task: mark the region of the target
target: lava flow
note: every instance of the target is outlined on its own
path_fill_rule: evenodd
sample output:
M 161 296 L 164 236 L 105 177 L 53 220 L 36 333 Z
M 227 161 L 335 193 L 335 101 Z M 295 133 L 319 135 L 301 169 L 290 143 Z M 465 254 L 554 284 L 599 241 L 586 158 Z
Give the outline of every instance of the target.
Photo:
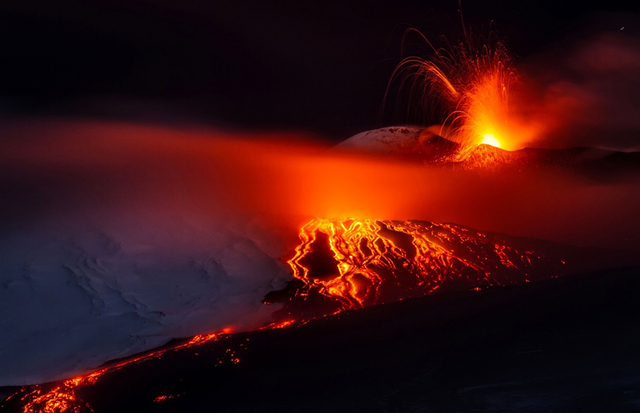
M 314 219 L 303 226 L 300 232 L 300 243 L 293 258 L 289 260 L 295 279 L 285 290 L 269 294 L 265 299 L 265 303 L 284 302 L 286 307 L 278 313 L 283 318 L 308 318 L 428 294 L 438 289 L 478 289 L 488 286 L 518 283 L 558 276 L 565 272 L 565 262 L 559 258 L 550 257 L 525 245 L 513 245 L 522 242 L 452 224 L 438 224 L 421 221 L 384 221 L 369 219 Z
M 11 396 L 0 406 L 4 407 L 15 398 L 19 399 L 23 413 L 86 413 L 94 411 L 90 404 L 77 397 L 76 390 L 80 387 L 94 385 L 98 379 L 106 374 L 114 372 L 131 365 L 158 358 L 167 353 L 203 344 L 207 342 L 220 340 L 226 334 L 230 333 L 231 329 L 227 328 L 218 333 L 214 333 L 197 335 L 184 344 L 161 350 L 151 352 L 93 372 L 87 375 L 69 379 L 53 384 L 29 386 Z M 231 361 L 235 363 L 239 361 L 236 356 L 232 355 Z
M 481 232 L 453 224 L 438 224 L 421 221 L 385 221 L 369 219 L 318 219 L 306 223 L 300 230 L 300 242 L 289 262 L 294 280 L 283 290 L 270 293 L 265 297 L 264 303 L 285 302 L 284 308 L 273 313 L 276 321 L 265 329 L 282 328 L 303 324 L 314 318 L 349 310 L 428 294 L 438 289 L 460 290 L 479 289 L 486 286 L 511 284 L 559 276 L 565 272 L 565 262 L 530 248 L 525 240 Z M 75 395 L 78 388 L 92 385 L 103 376 L 131 365 L 158 358 L 168 353 L 218 340 L 231 331 L 225 328 L 222 332 L 196 336 L 186 343 L 173 347 L 149 353 L 96 371 L 87 375 L 50 384 L 25 387 L 2 404 L 19 405 L 23 413 L 93 412 L 92 406 Z M 239 359 L 232 349 L 227 349 L 223 362 L 238 363 Z M 163 395 L 153 399 L 157 403 L 167 400 L 169 396 Z

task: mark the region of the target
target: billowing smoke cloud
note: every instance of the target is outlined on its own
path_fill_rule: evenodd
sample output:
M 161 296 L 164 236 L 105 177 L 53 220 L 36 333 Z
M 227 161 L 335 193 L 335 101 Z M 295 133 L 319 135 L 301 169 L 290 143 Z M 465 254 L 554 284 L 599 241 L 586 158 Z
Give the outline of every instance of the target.
M 580 146 L 591 146 L 626 151 L 640 149 L 640 119 L 637 115 L 640 111 L 640 96 L 637 92 L 640 88 L 640 37 L 631 33 L 639 18 L 631 16 L 626 19 L 617 19 L 630 23 L 628 28 L 621 27 L 616 29 L 589 35 L 552 49 L 543 55 L 537 57 L 531 67 L 533 73 L 531 81 L 540 89 L 527 95 L 518 105 L 523 112 L 524 122 L 529 124 L 536 136 L 529 146 L 561 148 Z
M 15 384 L 49 379 L 85 370 L 104 361 L 165 343 L 168 339 L 226 327 L 249 328 L 269 322 L 272 309 L 259 303 L 268 291 L 281 287 L 290 275 L 281 258 L 291 254 L 299 226 L 311 218 L 345 216 L 390 219 L 416 219 L 463 224 L 479 229 L 601 247 L 640 249 L 640 187 L 635 177 L 606 182 L 555 170 L 524 169 L 512 174 L 451 170 L 335 150 L 301 136 L 247 134 L 199 129 L 184 130 L 117 123 L 74 121 L 5 123 L 0 160 L 1 189 L 0 204 L 0 337 L 0 384 Z

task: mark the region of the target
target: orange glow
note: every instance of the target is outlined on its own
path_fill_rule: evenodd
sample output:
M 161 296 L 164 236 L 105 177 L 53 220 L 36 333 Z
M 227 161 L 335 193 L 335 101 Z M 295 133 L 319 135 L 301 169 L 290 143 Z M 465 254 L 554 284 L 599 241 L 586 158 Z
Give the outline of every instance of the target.
M 317 219 L 310 221 L 299 230 L 300 241 L 293 258 L 288 261 L 294 278 L 303 282 L 303 286 L 295 295 L 305 298 L 313 291 L 329 300 L 338 303 L 337 312 L 431 293 L 449 282 L 467 283 L 467 288 L 478 290 L 479 286 L 500 285 L 525 281 L 540 267 L 548 277 L 561 274 L 563 265 L 533 251 L 518 249 L 493 236 L 451 224 L 439 224 L 417 221 L 385 221 L 369 219 Z M 228 327 L 217 333 L 197 335 L 187 342 L 172 348 L 155 351 L 96 371 L 84 376 L 67 379 L 46 392 L 41 385 L 23 388 L 23 413 L 93 412 L 91 406 L 76 397 L 76 388 L 95 384 L 103 375 L 117 371 L 126 366 L 158 358 L 167 353 L 217 340 L 232 332 L 234 328 Z M 317 253 L 321 234 L 325 237 L 336 264 L 334 270 L 319 274 L 309 260 L 310 256 Z M 284 328 L 305 324 L 311 318 L 298 316 L 271 324 L 266 329 Z M 235 350 L 227 348 L 216 364 L 228 363 L 237 364 L 242 361 Z M 152 400 L 158 404 L 180 395 L 161 395 Z
M 414 219 L 462 224 L 472 227 L 521 236 L 547 239 L 584 246 L 601 246 L 610 248 L 640 247 L 640 222 L 636 219 L 640 201 L 640 192 L 634 187 L 615 185 L 595 187 L 569 171 L 527 167 L 529 153 L 510 152 L 516 158 L 511 164 L 524 166 L 515 174 L 468 173 L 465 167 L 452 169 L 399 161 L 391 157 L 377 157 L 337 151 L 300 135 L 294 145 L 290 135 L 233 134 L 207 129 L 183 131 L 142 125 L 76 121 L 36 123 L 15 127 L 5 132 L 9 138 L 0 153 L 0 164 L 13 171 L 15 176 L 29 176 L 35 186 L 40 180 L 57 189 L 50 211 L 81 212 L 95 220 L 104 220 L 103 210 L 114 216 L 143 216 L 151 222 L 162 222 L 166 216 L 181 216 L 200 226 L 222 218 L 248 217 L 287 230 L 283 237 L 293 249 L 299 227 L 313 217 L 338 217 L 351 216 L 405 220 Z M 504 160 L 505 151 L 492 146 L 481 145 L 471 149 L 468 161 Z M 483 134 L 493 132 L 505 149 L 510 148 L 497 132 L 485 128 Z M 89 175 L 93 190 L 81 191 L 73 189 L 84 186 Z M 19 136 L 44 136 L 43 140 L 20 140 Z M 68 173 L 60 175 L 61 164 Z
M 93 372 L 88 375 L 65 380 L 58 386 L 48 391 L 44 391 L 41 385 L 33 386 L 31 391 L 25 392 L 21 399 L 23 403 L 23 413 L 81 413 L 94 412 L 90 405 L 76 397 L 76 388 L 94 384 L 99 378 L 106 374 L 117 371 L 126 366 L 157 358 L 167 353 L 213 341 L 220 340 L 220 335 L 226 332 L 197 335 L 186 343 L 172 348 L 151 352 Z M 226 350 L 230 362 L 237 364 L 240 360 L 232 350 Z M 160 396 L 153 401 L 161 402 L 174 396 Z
M 384 221 L 369 219 L 314 219 L 303 226 L 300 232 L 300 243 L 293 258 L 288 262 L 293 271 L 293 276 L 305 283 L 299 295 L 308 295 L 311 290 L 316 291 L 325 297 L 340 303 L 341 309 L 349 309 L 387 302 L 418 295 L 428 294 L 448 282 L 467 283 L 471 286 L 503 285 L 523 281 L 535 267 L 545 267 L 551 272 L 547 277 L 563 270 L 559 261 L 547 258 L 541 254 L 507 245 L 504 240 L 456 225 L 413 221 Z M 325 268 L 320 272 L 314 270 L 312 255 L 322 248 L 320 234 L 328 240 L 328 246 L 336 263 L 335 270 L 330 271 Z
M 492 134 L 487 134 L 483 135 L 483 140 L 479 143 L 490 145 L 496 147 L 501 148 L 501 145 L 498 139 Z
M 281 322 L 277 323 L 274 323 L 268 326 L 267 328 L 272 329 L 277 329 L 286 328 L 291 326 L 297 321 L 295 320 L 289 320 Z
M 511 150 L 519 149 L 526 143 L 533 139 L 534 130 L 515 115 L 512 107 L 513 101 L 513 87 L 518 84 L 516 72 L 509 54 L 503 44 L 490 38 L 486 40 L 476 36 L 469 36 L 465 41 L 451 47 L 447 50 L 434 48 L 424 36 L 415 30 L 409 30 L 407 34 L 417 33 L 434 51 L 433 57 L 428 59 L 415 56 L 408 57 L 401 62 L 392 77 L 392 81 L 398 76 L 402 77 L 401 87 L 410 89 L 409 98 L 419 100 L 410 102 L 411 110 L 418 113 L 420 117 L 431 116 L 438 111 L 443 112 L 440 119 L 426 118 L 432 123 L 443 124 L 442 137 L 463 145 L 456 160 L 465 160 L 471 150 L 477 145 L 483 143 Z M 486 137 L 493 136 L 492 140 Z
M 439 169 L 382 159 L 328 152 L 325 147 L 311 141 L 288 146 L 280 139 L 258 141 L 244 136 L 228 136 L 194 132 L 184 136 L 176 131 L 139 126 L 78 123 L 76 128 L 61 124 L 47 125 L 62 137 L 46 145 L 30 142 L 7 148 L 0 155 L 1 163 L 20 172 L 23 167 L 36 176 L 51 176 L 57 188 L 91 173 L 103 197 L 91 199 L 83 192 L 61 192 L 75 196 L 73 204 L 99 209 L 107 202 L 120 202 L 127 207 L 199 218 L 230 212 L 254 217 L 276 215 L 274 221 L 296 229 L 310 216 L 382 216 L 395 219 L 416 218 L 458 223 L 517 235 L 559 239 L 565 241 L 595 240 L 607 246 L 638 245 L 636 216 L 640 200 L 636 186 L 595 187 L 576 180 L 571 176 L 534 171 L 496 176 Z M 294 277 L 305 285 L 302 294 L 314 291 L 348 309 L 429 293 L 453 280 L 486 286 L 521 281 L 521 272 L 512 278 L 501 277 L 503 270 L 534 270 L 546 258 L 531 251 L 518 249 L 488 235 L 459 226 L 411 221 L 379 221 L 371 219 L 313 219 L 299 229 L 300 242 L 290 263 Z M 56 383 L 52 390 L 44 391 L 45 386 L 32 386 L 21 392 L 25 412 L 91 411 L 75 394 L 77 387 L 91 385 L 103 375 L 134 363 L 156 358 L 168 352 L 216 340 L 233 330 L 225 328 L 221 332 L 195 336 L 187 343 L 175 348 L 153 352 L 83 376 Z M 327 236 L 336 271 L 323 277 L 315 277 L 305 259 L 311 255 L 319 233 Z M 468 158 L 490 159 L 504 151 L 493 146 L 477 145 Z M 117 190 L 107 184 L 117 168 L 126 178 Z M 288 319 L 274 324 L 270 328 L 287 327 L 304 321 Z M 57 177 L 54 173 L 62 162 L 73 173 Z M 553 267 L 547 274 L 555 277 L 562 266 Z M 229 353 L 227 362 L 239 362 L 237 355 Z M 405 246 L 389 235 L 410 240 Z
M 159 402 L 164 402 L 170 399 L 174 398 L 174 396 L 172 395 L 163 395 L 156 397 L 154 400 L 154 402 L 158 403 Z

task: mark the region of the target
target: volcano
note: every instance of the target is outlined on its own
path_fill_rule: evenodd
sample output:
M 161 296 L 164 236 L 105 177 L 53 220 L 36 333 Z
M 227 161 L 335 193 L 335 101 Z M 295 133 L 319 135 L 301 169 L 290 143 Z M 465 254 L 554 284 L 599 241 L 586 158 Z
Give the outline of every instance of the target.
M 353 151 L 394 157 L 398 159 L 429 165 L 436 165 L 461 169 L 516 169 L 526 166 L 538 168 L 558 168 L 594 177 L 607 177 L 631 174 L 637 177 L 640 172 L 640 152 L 626 152 L 588 147 L 578 147 L 566 149 L 526 148 L 510 151 L 488 144 L 476 144 L 469 147 L 447 139 L 439 135 L 443 131 L 441 126 L 422 127 L 418 126 L 399 126 L 382 128 L 359 133 L 337 145 L 335 150 Z
M 639 142 L 640 47 L 637 17 L 619 13 L 616 5 L 523 3 L 386 1 L 368 5 L 321 1 L 227 2 L 35 0 L 0 5 L 4 80 L 0 97 L 0 413 L 209 412 L 557 412 L 636 412 L 640 404 L 640 304 L 640 161 Z M 595 13 L 614 12 L 600 21 Z
M 333 410 L 353 411 L 352 393 L 373 402 L 372 411 L 390 411 L 401 405 L 394 395 L 421 406 L 478 406 L 460 395 L 444 400 L 430 392 L 426 401 L 411 383 L 431 383 L 435 393 L 460 391 L 447 377 L 461 374 L 440 364 L 455 363 L 461 350 L 467 363 L 471 353 L 457 346 L 470 345 L 498 367 L 495 379 L 488 373 L 464 383 L 467 394 L 476 394 L 475 387 L 507 382 L 514 374 L 507 366 L 512 345 L 526 354 L 551 347 L 550 341 L 563 339 L 560 333 L 532 340 L 511 332 L 522 318 L 534 332 L 566 328 L 572 307 L 579 308 L 578 323 L 595 323 L 591 331 L 616 323 L 623 313 L 635 311 L 634 285 L 639 263 L 632 243 L 622 240 L 615 246 L 577 247 L 560 242 L 493 232 L 458 223 L 410 219 L 342 217 L 307 217 L 293 236 L 248 225 L 237 214 L 235 222 L 199 218 L 171 197 L 168 203 L 153 190 L 153 201 L 143 209 L 156 212 L 153 228 L 143 219 L 133 225 L 126 207 L 115 204 L 106 213 L 100 196 L 98 213 L 88 214 L 88 222 L 58 212 L 55 237 L 44 231 L 8 238 L 4 260 L 8 269 L 27 264 L 21 279 L 5 279 L 3 293 L 19 292 L 29 299 L 57 290 L 70 297 L 66 307 L 72 319 L 100 328 L 113 320 L 141 319 L 155 328 L 150 336 L 133 337 L 126 329 L 111 329 L 115 341 L 126 332 L 128 339 L 166 345 L 141 353 L 110 361 L 86 373 L 40 384 L 2 388 L 4 412 L 198 411 L 207 407 L 214 396 L 222 411 L 256 410 L 260 402 L 233 405 L 241 390 L 262 386 L 280 372 L 289 386 L 280 397 L 259 393 L 274 410 L 297 411 L 297 401 L 315 399 L 314 391 L 346 403 Z M 262 182 L 273 191 L 272 179 L 257 182 L 255 176 L 274 174 L 290 185 L 303 181 L 305 191 L 294 195 L 311 194 L 305 180 L 287 181 L 293 170 L 318 181 L 311 189 L 335 186 L 342 178 L 350 191 L 358 190 L 341 171 L 358 175 L 357 165 L 367 165 L 359 180 L 371 190 L 358 203 L 374 202 L 398 205 L 409 200 L 446 216 L 449 207 L 459 208 L 458 217 L 474 217 L 508 201 L 510 192 L 494 190 L 498 184 L 537 209 L 542 203 L 528 183 L 539 182 L 538 170 L 548 170 L 553 177 L 579 176 L 579 182 L 559 187 L 563 191 L 585 184 L 586 200 L 601 199 L 603 179 L 625 195 L 611 204 L 634 212 L 637 200 L 638 154 L 587 148 L 505 150 L 483 143 L 470 148 L 441 137 L 438 128 L 403 126 L 363 132 L 335 147 L 308 154 L 282 154 L 278 147 L 267 153 L 304 167 L 281 170 L 261 148 L 258 156 L 246 151 L 252 144 L 165 138 L 151 147 L 136 134 L 123 135 L 123 150 L 139 185 L 147 174 L 173 183 L 173 167 L 181 177 L 196 176 L 209 187 L 221 176 L 228 180 L 228 169 L 210 170 L 212 159 L 225 165 L 235 159 L 251 173 L 227 182 L 234 194 L 246 183 Z M 258 314 L 261 324 L 235 332 L 233 326 L 184 338 L 176 324 L 191 322 L 186 331 L 211 322 L 231 324 L 242 313 Z M 34 193 L 47 193 L 62 212 L 68 204 L 33 183 L 36 176 L 49 173 L 46 154 L 40 154 L 26 175 Z M 460 182 L 436 209 L 431 204 L 438 194 L 420 191 L 422 178 L 449 178 L 433 188 L 448 194 L 447 182 Z M 97 188 L 109 189 L 109 168 L 98 169 L 79 155 L 75 171 L 93 171 Z M 75 172 L 56 185 L 78 205 L 94 205 L 92 196 L 76 194 Z M 385 171 L 393 174 L 392 187 L 408 183 L 401 199 L 382 199 Z M 370 375 L 367 389 L 342 377 L 339 391 L 328 378 L 345 368 L 349 376 Z M 632 357 L 622 344 L 607 347 L 613 364 Z M 198 207 L 211 212 L 210 200 L 183 190 L 177 191 Z M 616 226 L 595 235 L 601 240 L 614 237 L 624 216 L 609 215 Z M 74 141 L 62 139 L 53 146 L 58 152 L 75 154 Z M 56 360 L 70 360 L 58 344 L 48 369 L 64 376 L 54 365 Z M 160 162 L 164 174 L 154 174 L 151 161 L 171 156 L 173 166 Z M 23 164 L 24 153 L 7 151 L 8 163 Z M 286 237 L 288 250 L 276 253 L 271 242 Z M 541 363 L 550 368 L 559 353 L 543 353 Z M 30 330 L 13 328 L 12 341 L 24 340 Z M 626 323 L 612 333 L 624 343 L 636 342 L 624 336 Z M 112 148 L 112 139 L 94 140 L 97 150 Z M 563 230 L 576 240 L 573 230 L 583 226 L 579 219 Z M 576 395 L 567 387 L 548 403 Z M 291 384 L 292 376 L 304 376 L 309 388 Z M 614 376 L 626 383 L 635 377 L 617 369 Z M 37 236 L 42 247 L 36 255 L 29 246 Z M 276 378 L 271 391 L 276 395 L 285 384 Z M 281 346 L 287 351 L 271 358 L 267 353 Z M 176 213 L 191 217 L 184 222 L 165 215 Z M 85 354 L 76 354 L 73 361 L 90 364 Z M 636 223 L 628 221 L 621 234 L 627 236 Z M 569 365 L 566 375 L 580 375 L 575 364 Z M 120 192 L 141 200 L 138 190 Z M 434 345 L 410 337 L 433 337 Z M 598 284 L 612 292 L 600 297 Z M 578 215 L 571 196 L 569 214 Z M 599 340 L 581 355 L 593 354 Z M 524 298 L 538 304 L 516 306 Z M 519 179 L 519 174 L 531 174 L 536 180 Z M 80 319 L 77 308 L 91 308 Z M 605 303 L 601 307 L 587 307 L 590 301 Z M 68 331 L 53 331 L 56 341 Z M 370 343 L 361 342 L 361 332 L 372 339 Z M 142 175 L 137 172 L 140 164 L 149 166 Z M 218 186 L 215 205 L 224 193 Z M 147 278 L 157 290 L 149 293 Z M 629 289 L 618 289 L 621 283 L 629 283 Z M 592 236 L 593 221 L 585 229 Z M 173 331 L 174 341 L 163 339 Z
M 10 396 L 1 404 L 4 412 L 53 412 L 178 411 L 202 409 L 214 397 L 221 411 L 231 411 L 237 407 L 227 393 L 235 394 L 239 389 L 256 388 L 262 374 L 272 375 L 284 368 L 287 376 L 319 368 L 306 358 L 308 351 L 318 352 L 318 343 L 308 343 L 293 351 L 301 337 L 329 334 L 332 338 L 319 353 L 327 368 L 340 371 L 345 360 L 334 353 L 340 349 L 342 340 L 351 341 L 371 324 L 395 318 L 411 334 L 439 334 L 435 347 L 439 353 L 448 336 L 439 330 L 442 323 L 456 322 L 465 325 L 478 316 L 469 312 L 476 306 L 481 314 L 490 314 L 516 299 L 526 290 L 505 288 L 557 278 L 584 269 L 586 251 L 550 242 L 482 232 L 459 225 L 409 221 L 315 219 L 303 226 L 295 255 L 288 261 L 294 276 L 284 289 L 267 294 L 262 303 L 282 305 L 272 314 L 273 323 L 258 331 L 233 334 L 229 331 L 197 336 L 187 341 L 175 341 L 162 348 L 127 359 L 114 361 L 85 376 L 18 389 L 4 388 Z M 371 358 L 381 351 L 406 352 L 413 354 L 416 350 L 410 342 L 395 339 L 384 344 L 358 345 Z M 278 399 L 259 393 L 275 409 L 295 412 L 289 403 L 307 397 L 294 386 Z M 500 315 L 494 320 L 472 321 L 492 332 L 493 325 L 510 325 L 511 319 Z M 286 354 L 278 353 L 276 365 L 268 361 L 272 357 L 260 354 L 275 345 L 288 349 Z M 405 337 L 388 324 L 379 328 L 379 337 Z M 432 311 L 441 314 L 426 321 L 426 327 L 408 320 Z M 331 330 L 345 324 L 336 320 L 343 315 L 352 332 L 343 337 Z M 353 391 L 371 399 L 369 390 L 345 385 L 336 397 L 345 397 L 342 391 Z M 348 369 L 369 369 L 368 358 L 358 358 Z M 590 251 L 590 266 L 610 253 Z M 295 330 L 282 336 L 265 331 L 284 327 Z M 384 303 L 391 303 L 426 297 L 401 306 L 384 307 Z M 326 393 L 328 383 L 311 382 L 314 388 Z M 545 294 L 546 288 L 558 288 L 548 281 L 545 287 L 536 287 L 536 294 Z M 382 376 L 375 376 L 373 388 L 382 385 Z M 422 367 L 412 367 L 408 374 L 417 375 Z M 383 362 L 385 372 L 398 367 Z M 359 313 L 372 305 L 380 310 Z M 339 411 L 350 411 L 351 400 Z M 409 400 L 418 397 L 413 390 L 409 390 Z M 486 351 L 487 343 L 483 342 L 477 351 Z M 250 404 L 245 407 L 253 411 L 259 404 Z M 300 364 L 292 369 L 286 360 Z M 456 309 L 464 301 L 462 314 Z
M 625 335 L 634 319 L 618 324 L 626 312 L 636 312 L 637 242 L 634 238 L 638 200 L 637 154 L 584 148 L 561 150 L 523 149 L 509 152 L 487 144 L 468 147 L 441 137 L 437 128 L 405 127 L 385 128 L 360 134 L 335 147 L 316 146 L 293 149 L 250 141 L 175 137 L 165 131 L 152 130 L 158 138 L 148 141 L 149 129 L 120 126 L 111 133 L 85 125 L 77 132 L 93 151 L 78 151 L 74 131 L 67 129 L 47 145 L 8 147 L 4 155 L 8 187 L 27 186 L 30 196 L 16 196 L 7 209 L 15 219 L 36 214 L 43 226 L 26 230 L 12 221 L 4 241 L 2 302 L 25 308 L 21 300 L 41 306 L 55 298 L 54 326 L 43 333 L 29 319 L 46 320 L 37 310 L 8 312 L 6 341 L 16 350 L 11 368 L 27 377 L 45 366 L 49 370 L 25 387 L 3 387 L 3 412 L 196 411 L 209 408 L 211 397 L 218 399 L 221 411 L 255 411 L 261 402 L 234 405 L 230 398 L 273 379 L 272 394 L 258 393 L 274 410 L 297 411 L 299 400 L 315 400 L 318 392 L 346 403 L 332 409 L 352 412 L 355 401 L 348 394 L 372 401 L 371 411 L 391 411 L 402 404 L 397 397 L 417 406 L 478 406 L 460 395 L 443 401 L 438 392 L 457 392 L 463 384 L 466 394 L 476 395 L 476 387 L 497 385 L 501 392 L 513 377 L 508 354 L 549 349 L 572 319 L 593 331 L 614 326 L 611 337 L 621 342 L 606 348 L 613 366 L 633 357 L 623 343 L 637 342 Z M 339 206 L 346 199 L 395 214 L 455 216 L 467 221 L 480 215 L 488 228 L 507 222 L 524 231 L 563 235 L 572 240 L 599 241 L 595 246 L 572 246 L 553 237 L 542 239 L 480 228 L 465 223 L 396 217 L 320 217 L 318 204 Z M 461 383 L 447 381 L 461 374 L 458 357 L 473 365 L 469 351 L 459 346 L 469 346 L 499 368 Z M 342 376 L 338 390 L 330 379 L 344 368 L 349 377 L 369 376 L 367 388 Z M 96 341 L 106 333 L 119 347 L 102 337 L 100 344 L 117 356 L 111 359 L 82 340 Z M 544 353 L 541 363 L 548 368 L 570 350 L 566 345 L 561 352 Z M 603 343 L 589 334 L 594 343 L 579 358 L 591 370 L 598 367 L 586 359 Z M 270 221 L 265 218 L 264 205 L 290 208 Z M 113 187 L 113 170 L 133 178 Z M 636 377 L 616 369 L 615 378 L 627 384 Z M 565 387 L 548 405 L 576 394 Z M 50 172 L 59 169 L 61 155 L 69 159 L 60 178 Z M 579 376 L 578 363 L 566 366 L 568 376 Z M 520 320 L 526 320 L 527 329 L 513 336 Z M 429 382 L 435 394 L 414 390 Z M 281 347 L 287 350 L 272 359 L 267 353 Z M 528 330 L 551 335 L 527 339 Z M 309 381 L 291 386 L 294 375 Z M 292 226 L 276 231 L 273 221 Z M 80 176 L 93 176 L 91 189 Z M 98 155 L 111 149 L 114 160 Z M 46 199 L 50 209 L 43 210 L 39 200 Z M 45 348 L 32 341 L 43 336 Z M 133 348 L 149 350 L 132 356 Z M 591 385 L 604 392 L 599 380 Z M 86 337 L 76 334 L 77 323 Z M 560 185 L 542 178 L 560 179 Z

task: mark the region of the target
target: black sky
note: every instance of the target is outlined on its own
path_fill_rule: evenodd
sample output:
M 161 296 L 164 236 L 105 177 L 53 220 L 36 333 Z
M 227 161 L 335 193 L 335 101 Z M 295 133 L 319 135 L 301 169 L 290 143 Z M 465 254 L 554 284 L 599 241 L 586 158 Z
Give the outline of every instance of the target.
M 170 122 L 183 119 L 235 127 L 308 130 L 337 140 L 394 120 L 380 118 L 380 109 L 388 79 L 401 56 L 401 36 L 407 27 L 416 27 L 431 40 L 443 35 L 453 40 L 460 35 L 461 27 L 456 0 L 419 1 L 411 0 L 366 2 L 273 0 L 269 2 L 248 0 L 230 1 L 127 0 L 4 1 L 0 6 L 0 113 L 9 118 L 16 115 L 85 116 Z M 627 24 L 630 13 L 638 13 L 638 8 L 616 0 L 587 6 L 576 1 L 562 2 L 548 0 L 508 2 L 488 0 L 463 2 L 465 22 L 481 31 L 495 28 L 504 36 L 517 59 L 524 59 L 587 29 L 598 20 L 598 30 L 618 30 Z M 639 31 L 632 24 L 624 30 Z

